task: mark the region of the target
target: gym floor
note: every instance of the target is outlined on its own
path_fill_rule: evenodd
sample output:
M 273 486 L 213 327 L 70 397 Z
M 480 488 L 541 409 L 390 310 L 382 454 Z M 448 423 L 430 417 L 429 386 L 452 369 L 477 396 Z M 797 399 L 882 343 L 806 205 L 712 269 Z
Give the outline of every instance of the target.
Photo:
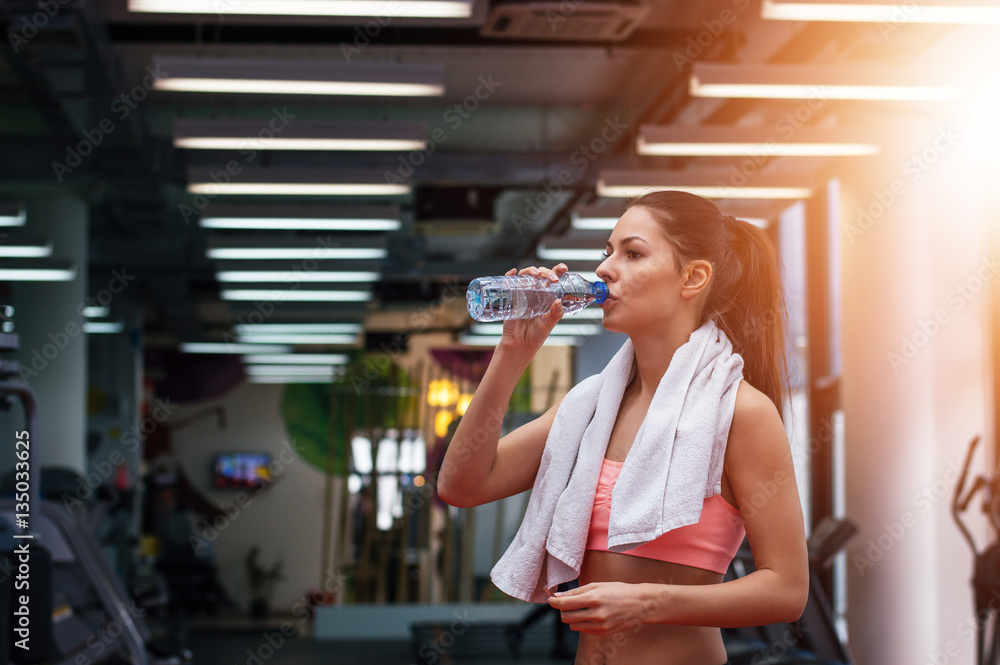
M 517 646 L 520 657 L 516 657 L 505 640 L 504 631 L 498 627 L 482 628 L 453 643 L 442 641 L 449 649 L 427 640 L 418 654 L 410 640 L 314 641 L 308 633 L 285 638 L 280 632 L 281 618 L 274 618 L 263 624 L 237 618 L 193 619 L 185 630 L 187 647 L 193 654 L 192 665 L 446 665 L 454 663 L 473 663 L 477 665 L 565 665 L 572 662 L 572 655 L 561 658 L 554 657 L 552 627 L 542 622 L 527 629 L 522 640 Z M 569 641 L 570 653 L 575 652 L 576 636 L 571 634 Z

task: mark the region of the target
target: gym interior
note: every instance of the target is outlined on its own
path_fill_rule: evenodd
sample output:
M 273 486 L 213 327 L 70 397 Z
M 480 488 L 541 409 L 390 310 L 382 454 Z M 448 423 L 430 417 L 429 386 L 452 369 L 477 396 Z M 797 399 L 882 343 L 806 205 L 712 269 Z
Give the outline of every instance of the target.
M 443 453 L 491 358 L 503 326 L 470 319 L 464 293 L 474 278 L 557 261 L 592 279 L 608 236 L 628 197 L 654 188 L 692 191 L 765 230 L 777 249 L 783 273 L 791 370 L 784 415 L 809 542 L 810 600 L 799 622 L 723 630 L 731 663 L 974 664 L 1000 660 L 997 481 L 998 203 L 995 156 L 1000 152 L 1000 4 L 992 0 L 931 0 L 895 4 L 878 0 L 298 0 L 3 0 L 0 72 L 0 366 L 0 537 L 4 542 L 2 660 L 21 664 L 570 663 L 577 638 L 547 608 L 508 598 L 491 583 L 488 572 L 512 540 L 526 507 L 527 493 L 474 508 L 449 507 L 434 488 Z M 625 338 L 602 328 L 597 307 L 563 319 L 517 385 L 501 426 L 505 432 L 531 420 L 610 360 Z M 752 572 L 753 558 L 745 542 L 726 576 Z

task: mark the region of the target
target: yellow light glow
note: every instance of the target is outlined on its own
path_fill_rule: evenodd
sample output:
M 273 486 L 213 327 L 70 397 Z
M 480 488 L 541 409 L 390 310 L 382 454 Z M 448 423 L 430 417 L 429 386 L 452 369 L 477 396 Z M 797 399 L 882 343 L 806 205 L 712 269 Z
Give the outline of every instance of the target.
M 459 387 L 447 379 L 441 379 L 429 382 L 427 400 L 428 405 L 438 407 L 447 407 L 453 405 L 458 401 L 460 394 Z
M 471 403 L 473 395 L 469 394 L 462 394 L 459 398 L 456 405 L 456 411 L 460 416 L 464 416 L 466 411 L 468 407 Z
M 447 435 L 449 426 L 454 419 L 455 413 L 448 411 L 439 411 L 436 415 L 434 421 L 434 432 L 437 437 L 444 437 Z

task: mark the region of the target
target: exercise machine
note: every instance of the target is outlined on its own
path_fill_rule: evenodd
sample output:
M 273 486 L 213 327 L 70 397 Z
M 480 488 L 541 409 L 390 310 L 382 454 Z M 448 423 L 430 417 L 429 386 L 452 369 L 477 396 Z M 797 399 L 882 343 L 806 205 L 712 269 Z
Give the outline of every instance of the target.
M 17 433 L 18 440 L 29 444 L 16 449 L 26 451 L 0 494 L 0 606 L 6 619 L 0 632 L 0 662 L 69 665 L 79 662 L 142 665 L 179 665 L 191 659 L 190 652 L 171 653 L 155 644 L 145 617 L 151 602 L 142 607 L 126 589 L 105 556 L 86 508 L 72 503 L 72 509 L 44 491 L 45 478 L 35 461 L 38 410 L 36 397 L 30 387 L 19 379 L 19 363 L 1 355 L 18 349 L 17 334 L 0 331 L 0 410 L 7 411 L 19 400 L 24 410 L 24 428 Z M 26 632 L 18 632 L 19 622 L 13 621 L 25 590 L 16 588 L 26 570 L 30 619 Z M 26 546 L 32 554 L 24 572 L 21 568 L 21 552 Z M 29 650 L 21 649 L 17 643 L 25 634 L 30 637 Z M 0 323 L 10 317 L 12 309 L 0 306 Z M 143 580 L 143 588 L 156 588 L 155 581 Z

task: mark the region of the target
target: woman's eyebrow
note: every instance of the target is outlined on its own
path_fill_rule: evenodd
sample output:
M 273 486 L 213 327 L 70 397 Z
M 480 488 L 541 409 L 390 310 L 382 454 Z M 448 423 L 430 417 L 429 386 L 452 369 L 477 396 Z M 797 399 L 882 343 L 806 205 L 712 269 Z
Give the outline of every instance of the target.
M 621 244 L 625 244 L 631 241 L 638 241 L 643 243 L 648 244 L 645 240 L 640 237 L 636 236 L 630 236 L 625 238 L 621 242 Z M 609 239 L 606 244 L 606 247 L 613 247 Z

